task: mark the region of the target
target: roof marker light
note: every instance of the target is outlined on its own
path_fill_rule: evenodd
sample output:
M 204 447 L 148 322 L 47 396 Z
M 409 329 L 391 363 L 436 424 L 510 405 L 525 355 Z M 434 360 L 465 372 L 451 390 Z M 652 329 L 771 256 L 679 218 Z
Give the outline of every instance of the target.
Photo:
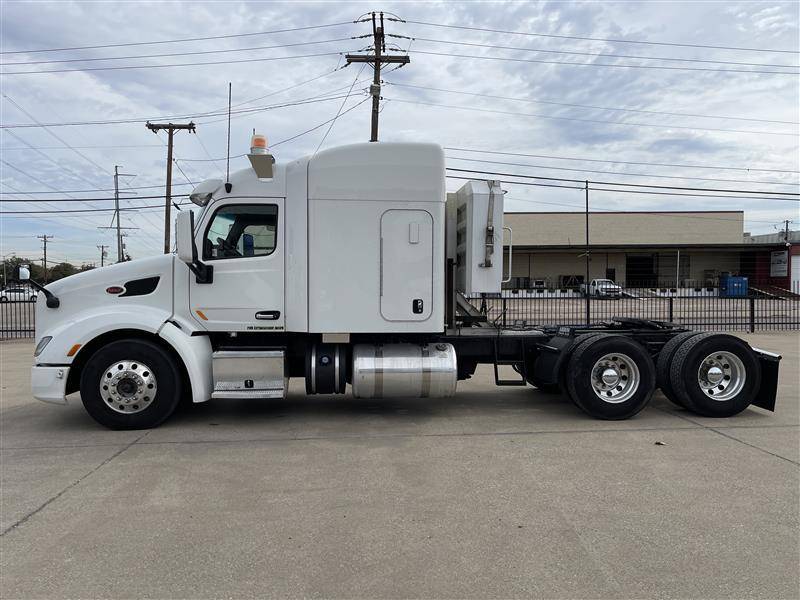
M 251 139 L 251 154 L 268 154 L 268 149 L 267 136 L 260 134 L 254 134 Z

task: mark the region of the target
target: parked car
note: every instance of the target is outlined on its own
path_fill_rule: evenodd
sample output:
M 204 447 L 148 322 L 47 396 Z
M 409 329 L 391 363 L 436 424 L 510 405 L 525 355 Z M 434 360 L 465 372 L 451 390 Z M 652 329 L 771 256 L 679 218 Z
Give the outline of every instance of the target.
M 37 295 L 36 291 L 25 287 L 12 287 L 0 290 L 0 302 L 35 302 L 37 298 Z
M 581 291 L 586 295 L 597 297 L 620 298 L 622 294 L 622 288 L 609 279 L 593 279 L 587 288 L 586 284 L 581 284 Z

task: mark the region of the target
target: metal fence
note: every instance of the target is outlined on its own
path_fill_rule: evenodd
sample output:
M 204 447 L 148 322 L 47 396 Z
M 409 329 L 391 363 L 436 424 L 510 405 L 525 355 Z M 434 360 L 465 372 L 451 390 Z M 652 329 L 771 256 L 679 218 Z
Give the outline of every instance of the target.
M 19 338 L 33 338 L 35 326 L 35 303 L 27 301 L 4 301 L 0 303 L 0 340 L 14 339 Z
M 469 296 L 470 302 L 484 313 L 489 321 L 503 327 L 526 326 L 547 324 L 552 325 L 586 324 L 587 320 L 592 323 L 610 320 L 615 317 L 623 317 L 667 321 L 698 330 L 760 331 L 765 330 L 800 330 L 800 296 L 727 298 L 715 296 L 690 296 L 674 295 L 666 297 L 639 294 L 627 288 L 624 296 L 618 299 L 592 298 L 588 299 L 575 292 L 549 295 L 532 290 L 505 291 L 500 295 Z M 30 302 L 1 302 L 0 307 L 0 340 L 33 338 L 35 327 L 35 304 Z
M 486 295 L 469 298 L 470 302 L 484 313 L 489 321 L 503 327 L 545 325 L 565 325 L 595 323 L 620 317 L 667 321 L 698 330 L 760 331 L 765 330 L 800 330 L 800 296 L 727 298 L 713 295 L 679 295 L 659 296 L 627 289 L 621 298 L 587 298 L 577 293 L 551 294 L 539 294 L 534 290 L 504 291 L 502 295 Z

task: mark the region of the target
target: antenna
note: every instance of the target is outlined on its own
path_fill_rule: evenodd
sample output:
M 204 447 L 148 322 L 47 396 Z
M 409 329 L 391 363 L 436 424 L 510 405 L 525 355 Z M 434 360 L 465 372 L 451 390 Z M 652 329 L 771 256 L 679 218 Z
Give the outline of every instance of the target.
M 229 81 L 229 95 L 228 110 L 227 133 L 227 145 L 226 168 L 226 179 L 225 188 L 227 193 L 230 193 L 232 188 L 229 177 L 230 173 L 230 133 L 231 111 L 232 85 Z

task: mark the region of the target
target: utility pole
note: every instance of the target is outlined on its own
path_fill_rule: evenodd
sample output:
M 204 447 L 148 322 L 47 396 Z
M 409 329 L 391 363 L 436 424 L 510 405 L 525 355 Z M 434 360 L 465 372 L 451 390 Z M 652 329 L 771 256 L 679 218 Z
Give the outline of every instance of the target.
M 175 130 L 187 130 L 190 132 L 195 132 L 195 125 L 192 121 L 186 124 L 175 124 L 171 123 L 163 124 L 158 124 L 147 122 L 145 126 L 156 134 L 161 130 L 166 130 L 168 134 L 167 165 L 165 201 L 165 223 L 164 254 L 171 253 L 170 238 L 171 223 L 170 225 L 172 168 L 173 158 L 173 141 Z
M 118 183 L 119 177 L 118 166 L 115 164 L 114 171 L 115 206 L 116 229 L 117 241 L 117 252 L 118 262 L 121 262 L 122 252 L 120 213 L 119 208 L 119 187 Z
M 44 273 L 44 283 L 47 284 L 47 244 L 48 240 L 53 238 L 53 236 L 44 234 L 36 238 L 43 241 L 43 259 L 42 261 Z
M 790 245 L 789 239 L 790 235 L 789 225 L 794 221 L 788 220 L 788 219 L 784 221 L 785 228 L 784 226 L 784 242 L 787 247 Z
M 101 267 L 104 266 L 104 259 L 107 255 L 106 248 L 108 248 L 108 245 L 98 245 L 96 246 L 101 252 Z
M 373 54 L 346 54 L 346 64 L 357 63 L 370 63 L 374 70 L 373 83 L 370 87 L 370 93 L 372 97 L 371 142 L 378 142 L 379 105 L 381 88 L 380 70 L 383 64 L 407 64 L 411 61 L 408 55 L 398 55 L 386 54 L 384 27 L 384 12 L 379 13 L 379 25 L 375 12 L 371 12 L 371 17 L 373 32 Z
M 116 231 L 117 247 L 117 262 L 123 262 L 123 247 L 122 240 L 123 234 L 120 232 L 125 229 L 137 229 L 132 227 L 125 227 L 121 226 L 121 215 L 119 203 L 119 194 L 124 192 L 120 192 L 119 187 L 119 177 L 133 177 L 136 175 L 121 173 L 117 170 L 121 167 L 115 164 L 114 169 L 114 193 L 115 203 L 114 216 L 112 217 L 111 226 L 107 227 L 98 227 L 98 229 L 113 229 Z M 104 248 L 109 246 L 102 246 L 104 255 L 106 255 Z
M 590 240 L 589 217 L 589 183 L 587 179 L 585 182 L 585 290 L 586 298 L 585 302 L 586 324 L 590 326 L 591 320 L 591 304 L 590 273 Z

